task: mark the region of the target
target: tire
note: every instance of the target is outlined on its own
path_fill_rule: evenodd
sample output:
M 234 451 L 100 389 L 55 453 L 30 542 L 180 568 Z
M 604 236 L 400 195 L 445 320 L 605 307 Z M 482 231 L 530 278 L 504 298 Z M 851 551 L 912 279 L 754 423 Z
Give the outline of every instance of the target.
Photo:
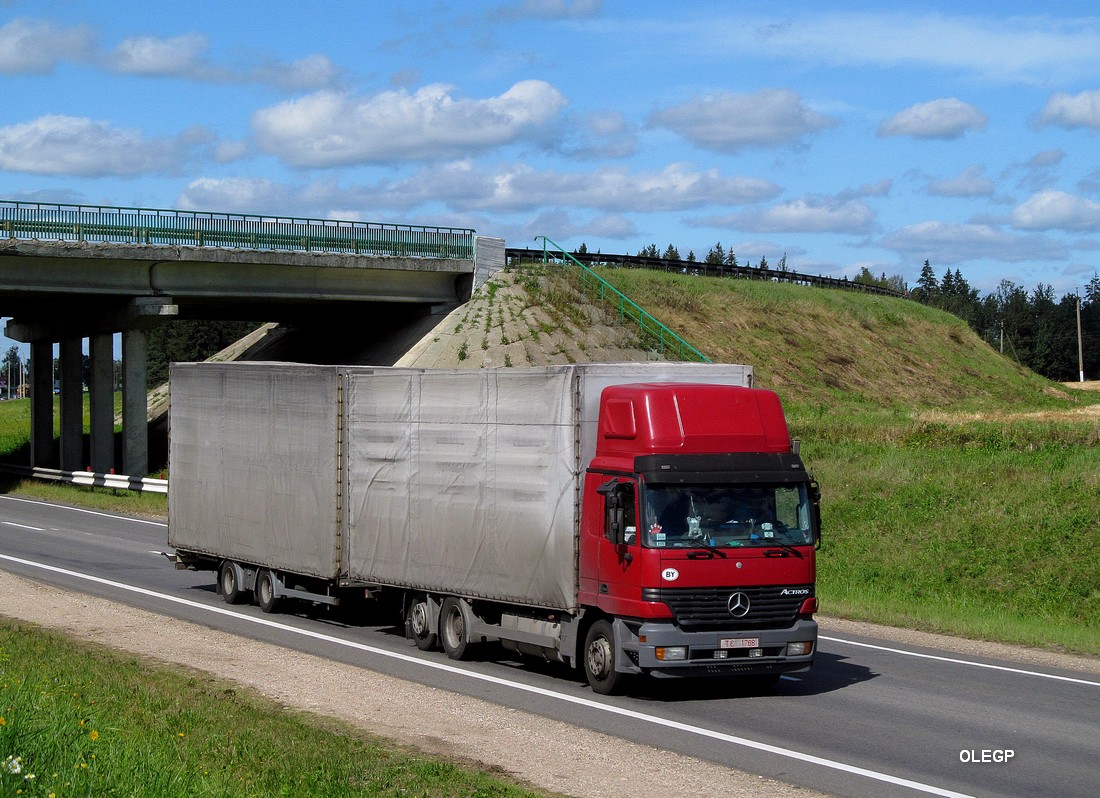
M 263 569 L 258 574 L 256 579 L 255 598 L 257 604 L 264 613 L 275 613 L 280 603 L 280 598 L 276 594 L 276 576 L 270 569 Z
M 435 650 L 438 640 L 437 634 L 431 632 L 429 619 L 430 609 L 426 596 L 416 595 L 409 602 L 405 617 L 407 636 L 413 640 L 418 649 L 425 651 Z
M 592 624 L 587 633 L 582 654 L 585 676 L 594 693 L 608 695 L 615 693 L 621 685 L 623 675 L 615 670 L 616 650 L 612 625 L 609 621 L 601 619 Z
M 466 612 L 460 599 L 452 596 L 445 599 L 441 609 L 439 625 L 439 637 L 445 651 L 450 658 L 456 660 L 462 660 L 467 656 L 471 644 Z
M 243 603 L 247 597 L 247 592 L 241 586 L 237 577 L 238 571 L 234 563 L 225 560 L 219 569 L 217 587 L 224 600 L 229 604 L 234 605 Z

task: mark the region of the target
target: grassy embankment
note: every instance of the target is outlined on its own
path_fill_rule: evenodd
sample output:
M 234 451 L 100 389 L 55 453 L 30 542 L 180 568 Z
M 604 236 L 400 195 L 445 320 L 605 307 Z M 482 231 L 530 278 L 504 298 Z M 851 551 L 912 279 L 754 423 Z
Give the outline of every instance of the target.
M 768 282 L 711 279 L 622 269 L 602 269 L 601 274 L 716 361 L 753 364 L 758 386 L 776 390 L 784 401 L 791 429 L 822 486 L 825 548 L 819 553 L 819 593 L 825 614 L 1060 650 L 1100 655 L 1100 412 L 1100 393 L 1067 389 L 1021 368 L 986 345 L 958 318 L 905 300 Z
M 354 729 L 291 712 L 247 690 L 202 675 L 175 672 L 95 646 L 77 644 L 53 634 L 0 622 L 0 796 L 73 796 L 273 796 L 465 796 L 469 798 L 522 797 L 541 795 L 469 768 L 409 753 Z

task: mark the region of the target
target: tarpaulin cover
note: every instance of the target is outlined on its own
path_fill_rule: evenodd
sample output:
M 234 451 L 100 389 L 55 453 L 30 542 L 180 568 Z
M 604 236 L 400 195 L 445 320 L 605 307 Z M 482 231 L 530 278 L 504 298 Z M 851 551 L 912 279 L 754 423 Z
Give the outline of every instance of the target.
M 351 576 L 367 580 L 555 608 L 572 608 L 576 601 L 576 508 L 579 464 L 574 409 L 574 369 L 563 367 L 555 369 L 410 372 L 396 369 L 364 374 L 349 369 L 345 396 L 348 425 L 348 556 Z
M 335 368 L 267 363 L 173 364 L 171 372 L 170 439 L 169 542 L 172 547 L 334 579 L 340 572 L 337 506 L 337 372 Z

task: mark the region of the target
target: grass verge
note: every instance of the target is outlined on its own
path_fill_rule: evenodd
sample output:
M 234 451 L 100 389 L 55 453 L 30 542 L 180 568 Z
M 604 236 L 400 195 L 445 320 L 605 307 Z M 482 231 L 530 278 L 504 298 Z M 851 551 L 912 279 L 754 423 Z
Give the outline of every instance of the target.
M 0 794 L 62 798 L 69 796 L 248 796 L 459 796 L 473 798 L 507 798 L 543 795 L 461 765 L 409 754 L 353 728 L 345 728 L 282 708 L 255 693 L 204 675 L 182 673 L 43 631 L 0 620 Z

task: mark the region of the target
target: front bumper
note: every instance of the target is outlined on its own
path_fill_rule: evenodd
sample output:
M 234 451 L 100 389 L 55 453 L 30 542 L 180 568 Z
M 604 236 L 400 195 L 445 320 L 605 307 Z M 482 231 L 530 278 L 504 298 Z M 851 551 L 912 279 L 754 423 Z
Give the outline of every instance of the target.
M 617 651 L 616 668 L 624 673 L 644 673 L 656 676 L 760 675 L 777 674 L 809 669 L 817 649 L 818 626 L 815 620 L 797 620 L 792 626 L 782 629 L 764 629 L 752 631 L 709 631 L 687 632 L 671 623 L 651 622 L 634 622 L 616 619 L 613 624 Z M 657 659 L 657 648 L 687 648 L 685 659 Z M 754 637 L 760 644 L 752 648 L 723 648 L 721 640 L 740 640 Z M 812 642 L 809 654 L 788 657 L 788 643 Z

